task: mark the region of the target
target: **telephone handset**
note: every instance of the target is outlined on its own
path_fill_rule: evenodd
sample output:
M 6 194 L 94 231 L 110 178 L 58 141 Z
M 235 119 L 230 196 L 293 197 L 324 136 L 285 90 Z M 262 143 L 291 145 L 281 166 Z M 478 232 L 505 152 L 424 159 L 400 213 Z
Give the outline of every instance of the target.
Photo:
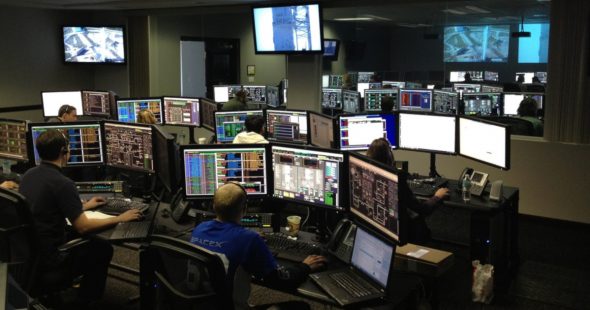
M 190 203 L 184 199 L 183 188 L 180 188 L 175 194 L 171 200 L 170 204 L 171 214 L 174 221 L 178 223 L 182 222 L 186 217 L 189 210 Z
M 465 175 L 471 182 L 471 187 L 470 191 L 472 195 L 481 196 L 486 186 L 488 179 L 488 174 L 483 172 L 477 171 L 471 168 L 465 168 L 461 174 L 459 180 L 459 190 L 461 190 L 463 179 L 464 181 Z
M 335 256 L 344 262 L 350 264 L 355 233 L 356 229 L 356 225 L 351 221 L 346 219 L 342 219 L 338 224 L 328 243 L 327 248 L 328 252 Z

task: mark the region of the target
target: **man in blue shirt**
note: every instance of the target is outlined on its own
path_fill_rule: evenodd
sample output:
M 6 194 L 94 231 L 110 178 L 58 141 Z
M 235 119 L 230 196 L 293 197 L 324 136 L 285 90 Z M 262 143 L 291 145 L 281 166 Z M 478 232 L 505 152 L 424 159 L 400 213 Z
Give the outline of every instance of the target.
M 229 289 L 233 286 L 233 282 L 236 271 L 239 266 L 254 276 L 266 282 L 268 286 L 289 289 L 294 289 L 302 283 L 310 272 L 323 266 L 325 257 L 317 255 L 310 255 L 301 264 L 288 268 L 278 265 L 259 233 L 240 227 L 240 220 L 246 212 L 247 200 L 246 192 L 238 183 L 228 183 L 218 188 L 213 199 L 213 205 L 217 216 L 215 220 L 202 223 L 193 230 L 191 242 L 207 249 L 224 255 L 229 262 L 226 281 Z

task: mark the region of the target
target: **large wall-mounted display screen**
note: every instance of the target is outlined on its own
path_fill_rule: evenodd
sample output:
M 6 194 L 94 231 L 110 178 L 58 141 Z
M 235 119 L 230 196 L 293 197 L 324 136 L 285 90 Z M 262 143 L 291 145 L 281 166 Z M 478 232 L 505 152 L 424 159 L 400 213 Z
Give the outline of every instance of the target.
M 508 58 L 510 30 L 510 25 L 488 25 L 484 26 L 457 26 L 445 27 L 444 32 L 444 62 L 507 62 Z

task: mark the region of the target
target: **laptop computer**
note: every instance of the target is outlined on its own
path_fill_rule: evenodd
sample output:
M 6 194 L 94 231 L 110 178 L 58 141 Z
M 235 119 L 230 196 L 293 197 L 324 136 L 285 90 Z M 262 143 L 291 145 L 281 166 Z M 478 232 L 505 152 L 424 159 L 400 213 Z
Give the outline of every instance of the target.
M 361 227 L 357 227 L 352 251 L 351 266 L 342 269 L 330 270 L 318 273 L 310 274 L 310 278 L 341 306 L 346 306 L 383 297 L 387 286 L 392 265 L 395 249 L 395 245 L 387 243 L 376 237 Z
M 160 205 L 160 201 L 158 201 L 150 220 L 148 221 L 145 220 L 140 222 L 129 222 L 119 223 L 116 225 L 114 230 L 109 238 L 111 240 L 138 240 L 147 238 L 151 234 L 158 211 Z

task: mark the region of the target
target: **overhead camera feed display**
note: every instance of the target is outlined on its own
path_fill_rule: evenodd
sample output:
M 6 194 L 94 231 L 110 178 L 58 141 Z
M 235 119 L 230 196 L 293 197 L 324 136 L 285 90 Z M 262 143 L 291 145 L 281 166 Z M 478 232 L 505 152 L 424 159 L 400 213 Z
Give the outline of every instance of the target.
M 510 29 L 509 25 L 489 25 L 485 26 L 459 26 L 445 27 L 444 34 L 444 62 L 507 62 L 508 58 Z
M 63 39 L 65 55 L 65 61 L 71 63 L 125 63 L 124 31 L 122 27 L 66 27 L 63 27 Z
M 518 63 L 547 63 L 548 55 L 549 31 L 550 28 L 548 23 L 540 23 L 536 24 L 524 24 L 524 31 L 532 33 L 530 37 L 523 37 L 519 38 L 518 49 Z

